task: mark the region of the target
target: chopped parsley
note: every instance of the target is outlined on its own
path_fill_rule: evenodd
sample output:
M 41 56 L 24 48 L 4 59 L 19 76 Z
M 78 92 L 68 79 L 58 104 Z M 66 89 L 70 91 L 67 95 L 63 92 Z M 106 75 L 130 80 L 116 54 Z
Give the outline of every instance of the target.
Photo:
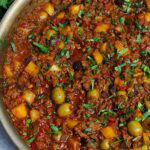
M 138 34 L 136 39 L 136 43 L 140 44 L 142 41 L 142 35 L 140 34 Z
M 16 52 L 16 47 L 14 42 L 11 42 L 10 44 L 13 52 Z
M 57 32 L 60 30 L 55 26 L 51 26 L 53 27 L 51 28 Z
M 35 137 L 31 137 L 31 138 L 27 140 L 27 144 L 28 142 L 29 144 L 33 142 L 35 139 Z
M 145 56 L 150 55 L 150 50 L 145 50 L 143 51 L 142 51 L 139 53 L 143 56 Z
M 119 57 L 125 54 L 128 50 L 128 48 L 123 49 L 121 51 L 119 50 L 117 50 L 118 57 Z
M 83 132 L 87 134 L 92 132 L 92 128 L 86 128 Z
M 141 68 L 142 68 L 144 72 L 149 74 L 150 76 L 150 69 L 147 65 L 143 64 L 142 64 Z
M 83 107 L 86 109 L 92 109 L 94 107 L 93 104 L 83 104 Z
M 127 13 L 129 13 L 131 9 L 131 6 L 132 4 L 130 0 L 123 0 L 124 2 L 122 7 L 124 12 Z
M 65 48 L 60 51 L 60 56 L 63 57 L 65 56 L 66 58 L 70 58 L 70 52 Z
M 115 67 L 115 71 L 122 72 L 122 67 L 123 67 L 127 64 L 125 63 L 122 64 Z
M 80 10 L 80 11 L 78 15 L 79 19 L 80 17 L 81 19 L 84 14 L 85 13 L 84 10 Z
M 39 47 L 39 50 L 43 53 L 48 53 L 49 50 L 48 47 L 46 47 L 39 43 L 33 41 L 33 45 L 37 47 L 38 49 Z
M 50 126 L 50 127 L 52 131 L 52 134 L 57 135 L 59 131 L 59 128 L 57 126 L 53 125 Z
M 94 42 L 100 42 L 102 40 L 100 38 L 94 37 L 91 39 L 89 39 L 89 41 Z
M 120 17 L 119 21 L 121 25 L 125 25 L 125 18 L 124 17 Z
M 141 25 L 137 20 L 135 23 L 135 27 L 140 30 L 142 31 L 140 32 L 146 32 L 147 31 L 147 27 L 143 25 Z
M 31 123 L 32 125 L 32 120 L 31 119 L 27 119 L 26 122 L 26 126 L 29 127 L 30 127 Z

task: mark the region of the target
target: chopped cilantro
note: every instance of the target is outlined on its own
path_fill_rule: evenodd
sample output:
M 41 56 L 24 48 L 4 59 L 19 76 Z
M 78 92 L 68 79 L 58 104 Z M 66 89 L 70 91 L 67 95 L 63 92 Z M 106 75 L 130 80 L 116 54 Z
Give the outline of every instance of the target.
M 66 38 L 65 45 L 67 45 L 69 43 L 71 38 L 69 36 Z
M 68 49 L 65 48 L 60 51 L 60 55 L 61 57 L 65 56 L 66 58 L 70 58 L 70 52 L 66 50 Z
M 64 23 L 65 24 L 59 23 L 59 27 L 64 28 L 66 24 Z
M 16 47 L 14 42 L 11 42 L 10 44 L 13 52 L 16 52 Z
M 119 50 L 117 50 L 118 56 L 119 57 L 125 54 L 128 50 L 128 48 L 123 49 L 121 51 Z
M 119 24 L 125 25 L 125 18 L 124 17 L 120 17 L 119 22 L 121 23 Z
M 31 137 L 31 138 L 27 140 L 27 143 L 32 143 L 35 139 L 35 137 Z
M 122 72 L 122 67 L 123 67 L 127 64 L 125 63 L 122 64 L 115 67 L 115 71 Z
M 135 27 L 143 32 L 146 32 L 147 31 L 147 27 L 143 25 L 141 25 L 137 20 L 135 23 Z
M 59 31 L 57 27 L 56 26 L 52 26 L 52 29 L 56 31 L 57 33 Z
M 91 81 L 91 88 L 94 89 L 94 85 L 95 81 L 94 79 L 90 79 Z
M 74 80 L 73 73 L 71 72 L 69 72 L 69 80 L 72 81 Z
M 50 127 L 52 131 L 52 134 L 57 135 L 59 131 L 59 128 L 57 126 L 53 125 L 50 126 Z
M 48 53 L 49 50 L 48 47 L 46 47 L 39 43 L 35 42 L 33 42 L 33 45 L 39 48 L 39 50 L 43 53 Z
M 142 41 L 142 35 L 140 34 L 138 34 L 136 39 L 136 43 L 140 44 Z
M 92 128 L 86 128 L 83 132 L 87 134 L 91 132 L 92 132 Z
M 27 119 L 26 122 L 26 126 L 29 127 L 30 127 L 31 123 L 32 125 L 32 120 L 31 119 Z
M 142 68 L 144 72 L 149 74 L 150 76 L 150 69 L 147 65 L 143 64 L 142 64 L 141 68 Z
M 85 118 L 90 118 L 92 116 L 89 114 L 84 115 L 87 117 Z
M 94 42 L 98 42 L 102 39 L 95 37 L 91 38 L 93 39 L 89 39 L 89 41 Z
M 139 53 L 143 56 L 145 56 L 150 55 L 150 50 L 145 50 L 143 51 L 142 51 Z
M 79 15 L 78 13 L 78 17 L 82 18 L 82 17 L 84 14 L 85 13 L 84 10 L 80 10 Z
M 92 50 L 93 49 L 89 46 L 87 49 L 88 52 L 91 52 Z
M 93 104 L 83 104 L 83 107 L 86 109 L 92 109 L 94 107 Z
M 123 0 L 124 2 L 122 8 L 123 6 L 123 10 L 125 13 L 129 13 L 131 9 L 131 1 L 129 0 Z

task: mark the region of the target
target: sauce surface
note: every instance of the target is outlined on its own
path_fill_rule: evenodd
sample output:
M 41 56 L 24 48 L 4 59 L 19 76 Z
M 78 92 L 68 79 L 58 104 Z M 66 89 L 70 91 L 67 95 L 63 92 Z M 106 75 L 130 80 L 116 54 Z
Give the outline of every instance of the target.
M 22 138 L 32 150 L 148 150 L 150 147 L 150 0 L 53 0 L 46 1 L 26 15 L 19 24 L 14 34 L 9 36 L 9 43 L 7 47 L 7 53 L 4 64 L 3 79 L 2 85 L 4 96 L 3 100 L 10 115 L 13 124 Z

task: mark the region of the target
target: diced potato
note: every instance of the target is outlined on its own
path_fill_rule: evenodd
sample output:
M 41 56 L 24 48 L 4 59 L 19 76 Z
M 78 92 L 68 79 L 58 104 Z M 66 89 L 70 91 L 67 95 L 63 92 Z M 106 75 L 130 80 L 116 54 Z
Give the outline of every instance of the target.
M 150 10 L 150 0 L 145 0 L 146 2 L 147 8 L 149 8 Z
M 115 131 L 114 130 L 111 126 L 107 126 L 107 127 L 101 129 L 101 131 L 105 138 L 111 139 L 116 137 Z
M 123 86 L 124 85 L 124 81 L 122 80 L 118 77 L 116 77 L 114 83 L 116 85 Z
M 28 90 L 25 90 L 23 94 L 23 98 L 28 104 L 32 104 L 34 101 L 36 95 L 32 92 Z
M 141 118 L 142 116 L 142 114 L 140 110 L 138 108 L 135 112 L 135 116 L 134 114 L 135 118 Z
M 4 67 L 4 72 L 7 78 L 8 77 L 12 77 L 13 75 L 11 68 L 12 67 L 8 64 L 7 63 Z
M 144 100 L 144 103 L 147 109 L 150 109 L 150 102 L 146 97 Z
M 31 75 L 32 76 L 36 76 L 38 74 L 39 70 L 38 66 L 32 62 L 31 62 L 26 66 L 25 71 Z
M 115 47 L 116 49 L 120 49 L 120 50 L 124 49 L 124 46 L 122 42 L 120 41 L 116 41 L 115 43 Z
M 143 139 L 145 144 L 150 144 L 150 132 L 146 132 L 148 133 L 143 133 Z
M 96 26 L 95 32 L 101 33 L 99 32 L 107 32 L 109 28 L 109 26 L 110 25 L 106 24 L 102 23 L 104 24 L 100 24 Z
M 40 117 L 40 112 L 38 110 L 34 109 L 33 108 L 30 112 L 30 116 L 32 121 L 33 122 L 37 121 Z
M 48 18 L 48 14 L 44 11 L 40 11 L 39 14 L 40 19 L 42 19 L 43 20 Z
M 13 115 L 17 117 L 18 119 L 22 119 L 26 118 L 27 114 L 27 109 L 25 104 L 23 103 L 19 105 L 12 109 L 12 111 Z
M 48 30 L 45 36 L 46 36 L 46 37 L 49 41 L 51 37 L 57 34 L 57 32 L 56 31 L 51 29 L 52 30 Z
M 150 78 L 146 77 L 144 77 L 144 82 L 150 84 Z
M 60 12 L 57 17 L 57 19 L 63 19 L 65 16 L 65 12 Z
M 80 121 L 69 119 L 67 121 L 67 126 L 70 128 L 74 128 L 79 122 Z
M 68 142 L 69 142 L 70 148 L 72 150 L 79 150 L 80 148 L 80 144 L 79 140 L 78 140 L 75 138 L 70 138 Z
M 148 150 L 148 146 L 146 145 L 144 145 L 144 146 L 132 149 L 135 150 Z
M 58 72 L 62 70 L 56 65 L 52 65 L 50 69 L 50 71 L 54 72 Z
M 45 11 L 51 16 L 55 15 L 54 14 L 54 10 L 55 12 L 54 7 L 51 3 L 47 3 L 44 7 L 44 11 Z
M 142 70 L 140 68 L 136 67 L 134 71 L 134 75 L 132 76 L 137 77 L 144 75 L 143 74 Z
M 101 46 L 100 50 L 103 52 L 106 52 L 107 44 L 108 43 L 103 43 Z
M 70 11 L 72 15 L 77 15 L 79 13 L 80 9 L 80 5 L 73 5 L 70 7 Z
M 147 22 L 150 22 L 150 12 L 148 12 L 145 14 L 145 18 Z
M 21 64 L 21 62 L 19 61 L 15 60 L 13 61 L 14 65 L 14 69 L 17 70 L 20 68 Z
M 60 41 L 58 45 L 59 48 L 62 49 L 66 46 L 65 45 L 63 41 Z
M 118 24 L 115 28 L 115 29 L 117 32 L 121 32 L 122 31 L 122 27 L 119 25 Z
M 93 52 L 93 56 L 97 64 L 101 64 L 103 60 L 103 57 L 101 53 L 97 50 Z

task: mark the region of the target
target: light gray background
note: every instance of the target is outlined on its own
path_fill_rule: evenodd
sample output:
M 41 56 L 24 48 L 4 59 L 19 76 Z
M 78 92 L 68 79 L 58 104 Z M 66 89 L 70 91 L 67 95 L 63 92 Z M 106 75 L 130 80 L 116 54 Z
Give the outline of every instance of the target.
M 13 143 L 8 136 L 3 127 L 1 123 L 0 124 L 0 150 L 17 150 L 17 149 Z

